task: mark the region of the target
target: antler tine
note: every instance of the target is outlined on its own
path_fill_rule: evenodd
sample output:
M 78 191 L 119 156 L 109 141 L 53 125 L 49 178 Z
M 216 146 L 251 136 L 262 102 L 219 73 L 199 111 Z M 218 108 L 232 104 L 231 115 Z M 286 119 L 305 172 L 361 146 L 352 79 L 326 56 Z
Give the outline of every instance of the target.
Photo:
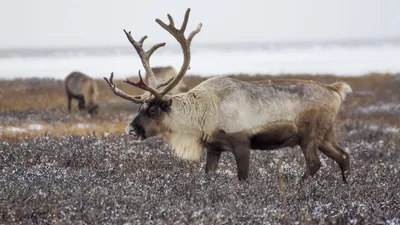
M 137 87 L 141 89 L 149 92 L 155 96 L 157 98 L 161 98 L 160 93 L 154 89 L 150 87 L 144 82 L 142 76 L 141 77 L 141 72 L 140 70 L 138 71 L 139 81 L 135 83 L 135 82 L 130 81 L 129 79 L 125 79 L 124 82 L 133 86 Z
M 155 45 L 147 51 L 147 55 L 149 59 L 151 56 L 157 49 L 166 45 L 166 43 L 160 43 Z
M 183 22 L 181 26 L 181 29 L 180 29 L 182 32 L 183 34 L 186 29 L 189 17 L 189 15 L 191 10 L 192 9 L 188 8 L 185 13 L 185 16 Z
M 200 23 L 195 30 L 190 33 L 187 40 L 189 45 L 190 45 L 192 40 L 196 34 L 197 34 L 201 31 L 202 25 L 202 23 Z
M 143 36 L 140 40 L 139 43 L 143 45 L 143 42 L 147 39 L 147 35 Z M 131 33 L 129 30 L 129 34 L 131 37 Z
M 174 26 L 174 21 L 171 15 L 169 14 L 167 14 L 168 20 L 169 18 L 170 26 Z
M 163 96 L 175 87 L 180 81 L 186 73 L 190 65 L 190 60 L 191 58 L 190 47 L 193 37 L 200 32 L 203 25 L 200 23 L 195 30 L 191 32 L 187 39 L 185 38 L 184 33 L 187 26 L 188 21 L 190 12 L 190 7 L 186 11 L 183 23 L 182 24 L 181 29 L 177 29 L 174 25 L 172 17 L 168 13 L 168 17 L 171 24 L 167 25 L 159 19 L 155 20 L 158 24 L 172 35 L 180 43 L 183 53 L 184 59 L 183 63 L 179 72 L 170 83 L 169 83 L 162 89 L 160 93 L 161 97 Z
M 124 92 L 115 86 L 114 82 L 113 81 L 113 75 L 114 77 L 113 71 L 110 76 L 109 80 L 105 77 L 102 78 L 107 82 L 111 89 L 114 94 L 127 100 L 129 100 L 137 104 L 139 104 L 143 103 L 144 99 L 143 100 L 142 96 L 137 96 L 129 95 Z
M 172 77 L 166 81 L 161 83 L 156 86 L 157 90 L 158 89 L 167 85 L 171 82 L 173 82 L 171 81 L 175 78 L 173 77 Z
M 157 49 L 166 45 L 166 43 L 160 43 L 155 45 L 146 52 L 145 52 L 143 48 L 143 44 L 147 36 L 142 37 L 139 42 L 136 42 L 131 35 L 131 34 L 130 30 L 128 33 L 125 29 L 123 30 L 127 37 L 129 41 L 133 46 L 138 54 L 142 62 L 142 64 L 145 70 L 147 75 L 149 78 L 149 87 L 153 89 L 152 92 L 157 91 L 152 88 L 157 85 L 157 81 L 155 76 L 152 70 L 150 65 L 149 60 L 151 56 Z

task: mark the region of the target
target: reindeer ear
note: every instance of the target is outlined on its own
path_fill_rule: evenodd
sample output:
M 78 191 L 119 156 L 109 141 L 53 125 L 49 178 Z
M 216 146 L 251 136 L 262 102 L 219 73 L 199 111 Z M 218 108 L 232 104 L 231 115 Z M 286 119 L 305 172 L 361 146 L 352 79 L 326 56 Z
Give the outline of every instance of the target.
M 172 105 L 172 99 L 170 99 L 165 102 L 167 103 L 169 107 Z
M 170 107 L 172 104 L 172 99 L 168 99 L 168 100 L 162 102 L 161 107 L 164 111 L 169 111 Z

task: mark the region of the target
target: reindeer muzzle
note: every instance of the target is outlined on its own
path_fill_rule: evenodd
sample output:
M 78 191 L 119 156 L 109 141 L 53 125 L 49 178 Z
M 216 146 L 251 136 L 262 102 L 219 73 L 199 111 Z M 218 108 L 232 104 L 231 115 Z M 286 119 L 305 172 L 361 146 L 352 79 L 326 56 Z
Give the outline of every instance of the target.
M 132 135 L 133 139 L 136 141 L 141 141 L 145 139 L 144 133 L 142 129 L 141 129 L 137 126 L 130 124 L 126 127 L 126 132 L 128 135 Z
M 98 104 L 94 105 L 93 105 L 89 107 L 88 113 L 91 114 L 97 114 L 98 112 L 98 108 L 99 108 Z

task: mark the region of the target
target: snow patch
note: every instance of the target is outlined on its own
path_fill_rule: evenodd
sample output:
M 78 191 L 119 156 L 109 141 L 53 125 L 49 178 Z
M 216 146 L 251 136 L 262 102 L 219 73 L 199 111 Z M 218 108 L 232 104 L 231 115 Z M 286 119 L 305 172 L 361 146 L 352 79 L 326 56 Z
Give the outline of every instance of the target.
M 79 123 L 74 126 L 80 129 L 84 129 L 93 128 L 97 126 L 93 124 L 89 124 Z
M 26 132 L 27 130 L 23 128 L 11 126 L 8 126 L 4 127 L 0 127 L 0 131 L 5 132 L 13 132 L 17 133 Z
M 25 127 L 9 126 L 0 126 L 0 133 L 9 132 L 16 133 L 20 133 L 32 131 L 37 131 L 42 130 L 46 127 L 44 125 L 38 124 L 30 124 Z
M 29 126 L 28 124 L 28 129 L 31 130 L 41 130 L 45 127 L 43 125 L 39 124 L 30 124 Z
M 376 125 L 372 124 L 374 125 L 369 125 L 368 128 L 369 129 L 374 131 L 381 130 L 386 133 L 396 133 L 400 132 L 400 128 L 387 126 L 382 128 L 382 126 Z
M 388 103 L 380 103 L 378 104 L 370 105 L 362 107 L 359 107 L 355 110 L 363 114 L 380 113 L 384 112 L 385 113 L 396 113 L 400 112 L 400 104 Z

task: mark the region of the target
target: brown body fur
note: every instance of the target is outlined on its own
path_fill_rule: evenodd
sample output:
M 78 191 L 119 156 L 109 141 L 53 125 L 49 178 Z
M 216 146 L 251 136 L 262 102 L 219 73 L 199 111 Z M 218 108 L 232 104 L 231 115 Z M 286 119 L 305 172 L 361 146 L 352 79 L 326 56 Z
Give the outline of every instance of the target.
M 273 150 L 288 147 L 294 147 L 299 145 L 305 157 L 307 169 L 303 177 L 306 178 L 310 175 L 313 176 L 319 169 L 321 165 L 319 158 L 317 154 L 317 149 L 324 153 L 328 157 L 336 161 L 342 172 L 342 179 L 346 183 L 346 173 L 350 168 L 350 159 L 348 153 L 339 147 L 336 141 L 332 126 L 337 113 L 333 108 L 322 105 L 319 107 L 316 105 L 299 113 L 296 117 L 294 121 L 278 121 L 269 123 L 257 128 L 257 133 L 249 133 L 245 131 L 230 133 L 220 130 L 211 138 L 204 143 L 207 149 L 206 174 L 216 170 L 219 158 L 222 151 L 232 151 L 237 162 L 238 176 L 240 180 L 247 178 L 248 174 L 250 149 L 267 150 Z M 337 83 L 330 85 L 321 85 L 338 93 L 341 99 L 345 99 L 345 93 L 352 90 L 344 83 Z M 294 82 L 298 84 L 308 82 L 299 80 L 270 80 L 272 81 L 252 82 L 255 84 L 267 83 L 272 85 L 281 83 Z M 292 94 L 299 94 L 300 89 Z M 347 90 L 342 89 L 346 85 Z
M 65 79 L 65 87 L 67 96 L 68 104 L 68 111 L 71 112 L 71 103 L 72 99 L 78 100 L 78 107 L 80 110 L 87 109 L 90 114 L 97 112 L 98 105 L 97 102 L 97 98 L 99 94 L 97 85 L 95 81 L 90 77 L 80 72 L 71 72 Z
M 222 151 L 240 151 L 241 155 L 240 158 L 235 157 L 238 162 L 238 173 L 239 179 L 246 179 L 248 175 L 249 159 L 250 149 L 263 150 L 274 150 L 288 147 L 292 148 L 299 145 L 306 160 L 307 170 L 302 178 L 306 178 L 310 175 L 313 176 L 319 169 L 321 165 L 316 149 L 320 151 L 330 158 L 336 161 L 342 171 L 343 182 L 346 182 L 346 176 L 345 172 L 349 170 L 350 166 L 350 159 L 348 154 L 339 147 L 336 141 L 332 126 L 326 131 L 327 124 L 319 123 L 324 120 L 324 113 L 312 112 L 306 112 L 298 118 L 295 124 L 284 122 L 278 122 L 269 124 L 262 129 L 259 133 L 252 135 L 247 135 L 243 132 L 240 132 L 228 134 L 221 130 L 211 140 L 205 143 L 208 149 L 207 154 L 206 172 L 216 171 L 219 157 Z M 238 145 L 240 150 L 236 149 Z

